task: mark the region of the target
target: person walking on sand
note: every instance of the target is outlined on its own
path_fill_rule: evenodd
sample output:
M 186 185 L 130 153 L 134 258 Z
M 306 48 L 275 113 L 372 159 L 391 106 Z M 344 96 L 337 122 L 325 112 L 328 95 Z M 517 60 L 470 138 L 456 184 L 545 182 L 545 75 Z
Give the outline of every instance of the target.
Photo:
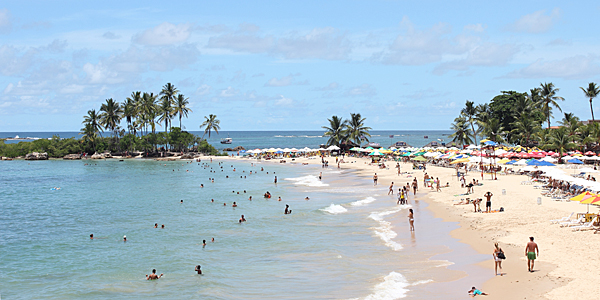
M 484 195 L 486 198 L 486 213 L 490 213 L 491 211 L 491 197 L 494 195 L 489 191 Z
M 388 195 L 392 194 L 392 195 L 394 194 L 393 189 L 394 182 L 391 182 L 390 186 L 389 187 Z
M 534 241 L 534 237 L 529 237 L 530 241 L 527 244 L 527 245 L 525 249 L 525 253 L 527 257 L 528 263 L 528 270 L 529 272 L 533 272 L 534 264 L 535 259 L 537 258 L 536 256 L 536 251 L 538 257 L 539 255 L 539 250 L 538 246 Z
M 410 226 L 410 231 L 415 231 L 414 226 L 414 216 L 413 209 L 409 209 L 409 213 L 408 217 Z
M 502 260 L 506 258 L 503 251 L 499 246 L 497 242 L 493 245 L 495 246 L 493 254 L 493 256 L 495 263 L 495 273 L 496 277 L 498 275 L 503 276 L 502 271 Z M 500 274 L 498 274 L 498 269 L 500 269 Z
M 436 177 L 437 184 L 436 185 L 436 190 L 437 192 L 441 192 L 440 181 L 438 177 Z
M 374 185 L 375 187 L 377 185 L 377 181 L 378 177 L 377 178 L 377 173 L 375 173 L 373 177 Z
M 412 185 L 413 189 L 413 194 L 416 198 L 416 193 L 418 189 L 418 183 L 416 177 L 413 181 Z

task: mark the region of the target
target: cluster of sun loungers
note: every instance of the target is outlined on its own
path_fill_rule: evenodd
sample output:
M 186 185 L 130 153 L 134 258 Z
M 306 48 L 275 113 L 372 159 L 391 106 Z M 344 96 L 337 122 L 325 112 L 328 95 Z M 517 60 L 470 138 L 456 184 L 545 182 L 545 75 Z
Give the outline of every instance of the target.
M 551 224 L 558 224 L 560 227 L 573 229 L 573 231 L 594 230 L 594 234 L 600 231 L 600 227 L 594 225 L 594 223 L 598 223 L 597 218 L 592 218 L 590 222 L 585 222 L 585 217 L 581 217 L 576 219 L 571 219 L 575 213 L 571 213 L 569 216 L 554 220 L 550 220 Z

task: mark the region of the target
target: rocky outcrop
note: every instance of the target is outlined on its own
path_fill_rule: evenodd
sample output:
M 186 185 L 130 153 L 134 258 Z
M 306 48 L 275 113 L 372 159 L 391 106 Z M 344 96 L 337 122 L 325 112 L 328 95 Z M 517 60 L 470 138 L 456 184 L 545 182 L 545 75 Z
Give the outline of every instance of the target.
M 231 148 L 224 148 L 223 151 L 228 152 L 235 151 Z
M 44 153 L 32 152 L 34 153 L 30 153 L 25 156 L 25 160 L 48 160 L 48 155 L 45 151 Z
M 91 157 L 91 159 L 104 159 L 104 155 L 102 154 L 94 153 Z
M 235 151 L 246 150 L 245 148 L 241 146 L 238 146 L 232 149 L 234 150 L 231 151 Z
M 163 157 L 161 158 L 157 158 L 154 160 L 159 161 L 174 161 L 177 159 L 174 157 Z
M 64 155 L 63 159 L 68 160 L 76 160 L 81 159 L 81 155 L 79 154 L 69 154 L 65 156 Z
M 190 159 L 194 159 L 195 157 L 196 156 L 192 153 L 186 153 L 182 155 L 181 154 L 180 159 L 185 160 Z

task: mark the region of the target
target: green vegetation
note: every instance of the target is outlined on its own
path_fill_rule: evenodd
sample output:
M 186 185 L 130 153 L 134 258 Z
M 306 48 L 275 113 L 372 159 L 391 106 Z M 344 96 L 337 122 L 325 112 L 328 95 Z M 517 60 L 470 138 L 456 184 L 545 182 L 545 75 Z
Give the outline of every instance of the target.
M 559 89 L 551 83 L 541 83 L 539 87 L 532 89 L 528 92 L 505 91 L 491 99 L 489 103 L 482 104 L 475 106 L 474 102 L 467 100 L 465 105 L 460 114 L 451 125 L 453 141 L 460 145 L 466 145 L 477 142 L 477 138 L 486 138 L 499 143 L 517 144 L 530 147 L 537 146 L 547 150 L 554 150 L 561 153 L 574 149 L 600 151 L 600 124 L 593 122 L 584 125 L 578 117 L 570 113 L 563 113 L 563 117 L 558 123 L 560 128 L 550 128 L 550 119 L 555 108 L 562 113 L 559 103 L 566 100 L 558 95 Z M 593 82 L 586 88 L 580 88 L 584 93 L 585 99 L 589 100 L 592 118 L 594 120 L 592 105 L 592 101 L 600 92 L 600 88 Z M 543 128 L 545 124 L 548 128 Z
M 351 118 L 348 120 L 344 120 L 337 116 L 333 116 L 329 120 L 329 126 L 323 126 L 321 127 L 327 131 L 323 135 L 329 137 L 327 144 L 332 145 L 340 146 L 344 143 L 351 142 L 355 143 L 359 145 L 364 141 L 369 142 L 368 137 L 370 137 L 369 131 L 372 128 L 364 126 L 365 119 L 358 113 L 351 113 Z
M 80 131 L 81 139 L 70 138 L 66 140 L 56 136 L 49 140 L 38 140 L 31 142 L 7 143 L 0 139 L 0 156 L 11 157 L 23 156 L 32 152 L 47 152 L 50 157 L 62 157 L 68 154 L 86 153 L 91 154 L 96 152 L 101 153 L 107 151 L 121 153 L 138 151 L 151 156 L 164 151 L 186 152 L 191 150 L 212 155 L 219 155 L 219 151 L 205 140 L 186 131 L 181 130 L 182 118 L 187 116 L 192 110 L 188 107 L 189 101 L 172 83 L 167 83 L 158 94 L 137 91 L 132 93 L 122 104 L 112 99 L 107 99 L 101 106 L 99 112 L 91 108 L 83 118 L 83 127 Z M 207 128 L 210 137 L 210 130 L 214 130 L 218 133 L 220 122 L 212 113 L 208 119 L 210 123 Z M 179 118 L 179 127 L 172 127 L 171 121 L 175 116 Z M 164 132 L 156 132 L 156 125 L 161 126 L 164 124 Z M 101 134 L 106 131 L 110 133 L 106 138 Z M 126 129 L 120 126 L 125 120 Z

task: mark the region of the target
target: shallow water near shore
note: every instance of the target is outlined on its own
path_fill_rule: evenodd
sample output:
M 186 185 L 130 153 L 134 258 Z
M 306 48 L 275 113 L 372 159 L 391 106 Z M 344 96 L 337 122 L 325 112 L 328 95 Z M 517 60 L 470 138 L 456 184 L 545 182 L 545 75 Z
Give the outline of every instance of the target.
M 158 162 L 150 160 L 102 161 L 13 161 L 0 163 L 0 187 L 4 193 L 0 202 L 0 262 L 0 291 L 6 299 L 35 299 L 39 298 L 90 299 L 155 297 L 160 298 L 263 299 L 345 299 L 349 298 L 372 299 L 423 298 L 428 284 L 461 276 L 443 266 L 450 264 L 443 259 L 429 260 L 430 256 L 446 252 L 458 244 L 452 239 L 437 240 L 427 232 L 444 235 L 451 229 L 438 225 L 443 223 L 424 212 L 424 206 L 413 199 L 411 207 L 415 208 L 417 233 L 411 236 L 406 219 L 408 206 L 395 206 L 395 197 L 384 195 L 385 186 L 375 187 L 352 172 L 298 165 L 292 166 L 234 161 L 212 162 Z M 166 276 L 157 281 L 149 282 L 143 278 L 153 268 Z M 204 275 L 194 275 L 194 267 L 201 264 Z M 289 204 L 294 213 L 283 215 L 285 204 Z M 242 213 L 248 221 L 241 225 L 237 221 Z M 264 200 L 262 194 L 268 190 L 274 196 Z M 154 223 L 165 224 L 165 229 L 153 228 Z M 274 176 L 278 176 L 278 185 L 273 184 Z M 323 181 L 316 178 L 323 171 Z M 239 207 L 230 207 L 235 200 Z M 127 234 L 127 243 L 121 240 Z

